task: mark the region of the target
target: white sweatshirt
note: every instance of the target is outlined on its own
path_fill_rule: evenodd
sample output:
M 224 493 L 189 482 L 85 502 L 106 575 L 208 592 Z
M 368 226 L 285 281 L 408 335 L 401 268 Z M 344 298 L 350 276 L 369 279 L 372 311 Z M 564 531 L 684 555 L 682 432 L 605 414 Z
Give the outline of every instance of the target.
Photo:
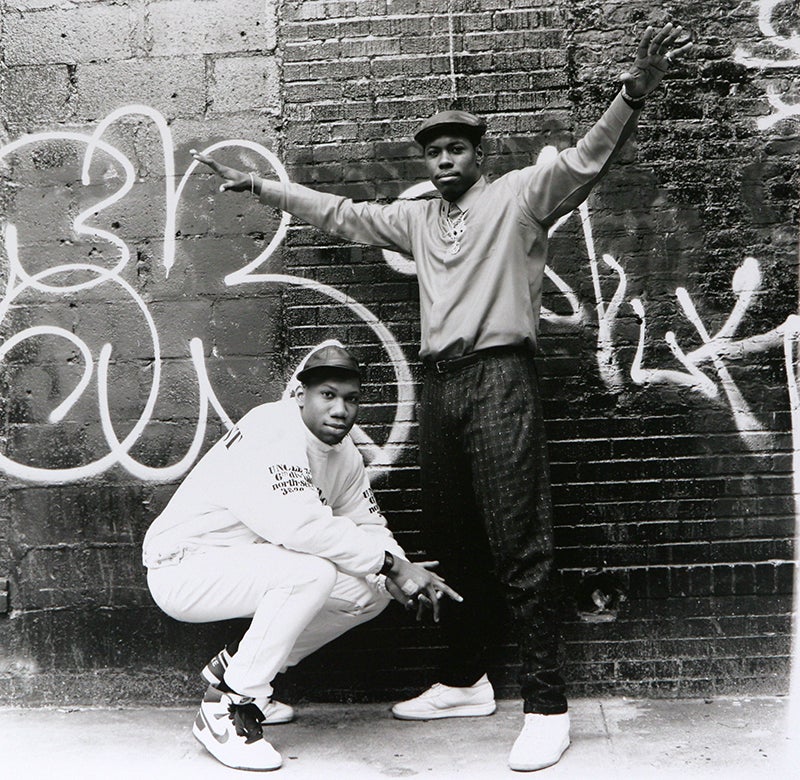
M 331 560 L 341 571 L 358 576 L 378 573 L 383 563 L 385 550 L 404 558 L 406 554 L 393 538 L 375 500 L 360 453 L 348 435 L 339 445 L 326 445 L 307 430 L 296 403 L 291 399 L 257 406 L 205 454 L 183 481 L 162 513 L 147 530 L 143 545 L 143 564 L 150 568 L 178 563 L 185 553 L 213 547 L 267 542 Z

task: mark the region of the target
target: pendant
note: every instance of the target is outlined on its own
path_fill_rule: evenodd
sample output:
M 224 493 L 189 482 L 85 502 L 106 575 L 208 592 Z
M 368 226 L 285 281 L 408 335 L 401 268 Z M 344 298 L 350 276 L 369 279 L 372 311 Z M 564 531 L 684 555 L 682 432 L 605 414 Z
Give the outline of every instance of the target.
M 455 241 L 449 250 L 449 253 L 453 255 L 457 254 L 460 250 L 461 246 L 459 241 Z

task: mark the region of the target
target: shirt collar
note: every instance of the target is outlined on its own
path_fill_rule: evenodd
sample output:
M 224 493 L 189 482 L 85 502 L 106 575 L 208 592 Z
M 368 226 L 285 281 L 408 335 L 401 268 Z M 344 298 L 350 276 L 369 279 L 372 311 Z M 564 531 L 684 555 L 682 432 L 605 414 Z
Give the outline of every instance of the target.
M 327 455 L 329 453 L 342 447 L 342 442 L 333 445 L 325 443 L 314 435 L 303 423 L 303 427 L 305 431 L 306 447 L 308 451 L 314 451 L 318 453 Z
M 487 185 L 485 177 L 481 176 L 470 188 L 455 201 L 456 204 L 462 212 L 467 210 L 476 204 L 481 197 Z

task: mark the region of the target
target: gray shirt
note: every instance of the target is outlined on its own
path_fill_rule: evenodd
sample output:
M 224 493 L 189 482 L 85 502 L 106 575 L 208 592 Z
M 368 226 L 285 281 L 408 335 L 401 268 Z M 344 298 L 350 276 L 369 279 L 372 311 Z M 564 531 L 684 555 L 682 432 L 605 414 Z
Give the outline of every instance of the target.
M 490 182 L 482 177 L 456 202 L 465 218 L 455 231 L 445 222 L 447 203 L 440 199 L 398 200 L 391 204 L 357 203 L 343 197 L 321 193 L 301 185 L 264 182 L 260 198 L 329 233 L 357 242 L 402 252 L 415 260 L 420 290 L 421 326 L 421 358 L 452 358 L 491 346 L 526 345 L 535 350 L 547 249 L 547 230 L 558 218 L 576 208 L 607 169 L 615 152 L 623 145 L 635 127 L 638 114 L 618 95 L 604 114 L 576 146 L 563 151 L 550 161 L 510 172 Z

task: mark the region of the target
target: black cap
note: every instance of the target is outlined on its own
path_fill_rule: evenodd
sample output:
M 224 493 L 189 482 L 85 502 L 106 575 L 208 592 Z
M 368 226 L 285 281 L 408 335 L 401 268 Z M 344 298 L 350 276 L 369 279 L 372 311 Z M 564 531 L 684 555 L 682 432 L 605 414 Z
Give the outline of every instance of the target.
M 308 357 L 302 370 L 296 376 L 301 382 L 305 383 L 311 374 L 323 369 L 345 372 L 355 374 L 360 380 L 360 368 L 358 363 L 346 349 L 336 345 L 328 345 L 317 350 Z
M 424 148 L 426 144 L 437 136 L 451 132 L 463 134 L 477 146 L 487 129 L 486 123 L 480 118 L 468 112 L 459 110 L 447 110 L 436 114 L 422 122 L 414 135 L 414 140 Z

